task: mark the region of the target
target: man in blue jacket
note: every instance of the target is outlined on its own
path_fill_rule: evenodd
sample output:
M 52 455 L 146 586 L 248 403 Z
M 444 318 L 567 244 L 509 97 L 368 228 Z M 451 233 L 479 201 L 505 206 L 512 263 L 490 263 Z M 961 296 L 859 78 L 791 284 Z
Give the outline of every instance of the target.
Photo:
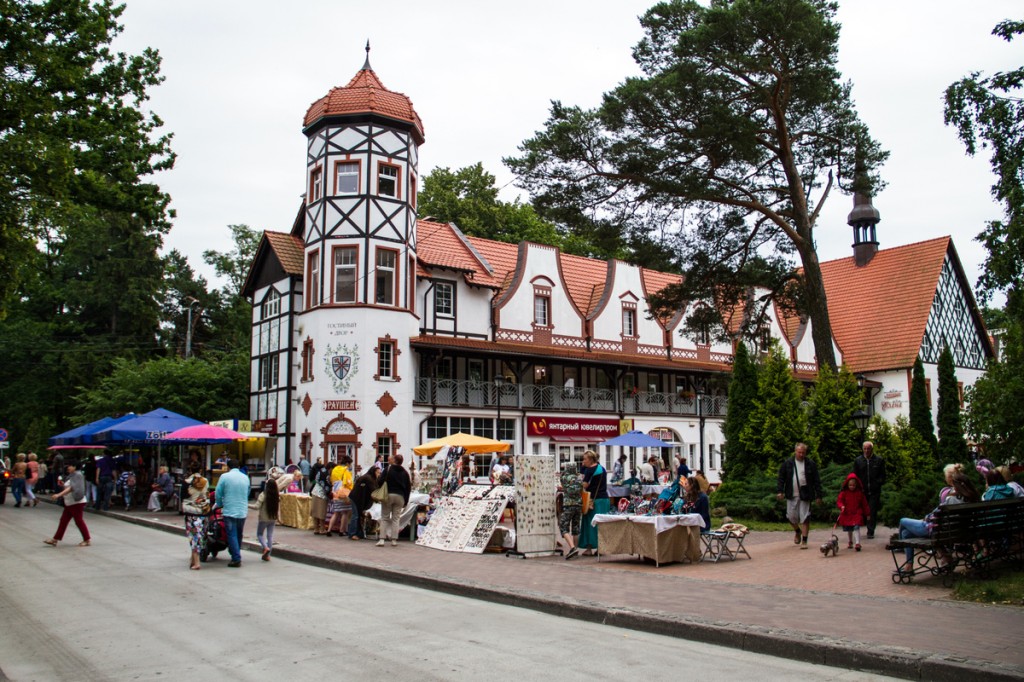
M 228 567 L 241 567 L 241 548 L 243 531 L 248 509 L 248 498 L 250 490 L 250 479 L 246 474 L 239 470 L 237 461 L 230 458 L 227 462 L 228 471 L 220 476 L 216 489 L 216 506 L 222 508 L 226 527 L 228 547 L 231 558 Z

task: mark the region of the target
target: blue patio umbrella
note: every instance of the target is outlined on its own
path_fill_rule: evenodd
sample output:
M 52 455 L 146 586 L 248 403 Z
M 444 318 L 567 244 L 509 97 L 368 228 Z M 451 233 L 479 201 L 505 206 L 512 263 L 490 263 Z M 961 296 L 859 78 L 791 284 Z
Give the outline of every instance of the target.
M 109 444 L 118 443 L 130 443 L 161 444 L 166 440 L 166 436 L 172 432 L 185 427 L 202 424 L 200 421 L 162 408 L 157 409 L 110 426 L 91 435 L 92 442 Z
M 670 448 L 672 445 L 661 440 L 648 435 L 638 430 L 634 430 L 603 442 L 599 445 L 609 446 Z
M 118 417 L 105 417 L 51 437 L 48 440 L 49 446 L 60 446 L 83 445 L 90 443 L 89 437 L 93 434 L 135 417 L 134 412 Z

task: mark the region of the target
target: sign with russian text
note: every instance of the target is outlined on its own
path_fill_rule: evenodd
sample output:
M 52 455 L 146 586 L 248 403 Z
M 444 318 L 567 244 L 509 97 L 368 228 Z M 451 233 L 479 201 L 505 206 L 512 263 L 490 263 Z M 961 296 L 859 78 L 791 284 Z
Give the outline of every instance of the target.
M 591 438 L 596 441 L 609 439 L 619 435 L 619 420 L 613 419 L 578 418 L 564 417 L 545 417 L 536 416 L 527 418 L 528 436 L 543 436 L 551 438 Z
M 323 400 L 323 409 L 326 411 L 353 411 L 359 409 L 359 402 L 356 400 Z

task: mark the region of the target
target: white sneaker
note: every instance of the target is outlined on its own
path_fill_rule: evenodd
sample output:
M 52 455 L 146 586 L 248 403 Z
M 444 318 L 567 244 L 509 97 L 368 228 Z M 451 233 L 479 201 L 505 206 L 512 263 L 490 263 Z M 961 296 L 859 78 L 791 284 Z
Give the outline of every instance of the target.
M 392 541 L 391 539 L 391 546 L 396 547 L 397 545 L 397 541 L 393 539 Z
M 384 539 L 379 539 L 377 543 L 376 544 L 377 547 L 381 547 L 385 545 L 385 543 Z

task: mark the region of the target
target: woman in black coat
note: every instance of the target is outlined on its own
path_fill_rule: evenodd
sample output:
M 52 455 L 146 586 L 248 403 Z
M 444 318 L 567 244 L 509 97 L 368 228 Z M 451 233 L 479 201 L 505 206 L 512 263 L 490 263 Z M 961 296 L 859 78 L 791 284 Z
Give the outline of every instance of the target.
M 399 454 L 392 454 L 383 469 L 379 479 L 380 484 L 386 483 L 388 487 L 388 496 L 381 506 L 381 527 L 377 546 L 384 546 L 386 540 L 390 540 L 392 546 L 397 546 L 397 538 L 399 531 L 399 521 L 402 511 L 408 502 L 411 491 L 411 479 L 406 469 L 402 466 L 403 456 Z

